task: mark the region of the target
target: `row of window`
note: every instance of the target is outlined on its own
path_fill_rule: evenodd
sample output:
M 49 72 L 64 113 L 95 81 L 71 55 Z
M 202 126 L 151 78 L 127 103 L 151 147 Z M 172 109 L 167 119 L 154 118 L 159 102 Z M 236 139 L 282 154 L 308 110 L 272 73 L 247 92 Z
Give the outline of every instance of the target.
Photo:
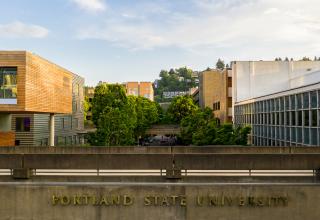
M 15 131 L 18 132 L 30 132 L 31 128 L 31 118 L 29 117 L 18 117 L 16 118 Z M 63 129 L 70 128 L 71 130 L 74 126 L 72 125 L 75 125 L 75 128 L 78 129 L 79 127 L 79 119 L 74 117 L 72 121 L 72 116 L 71 119 L 67 120 L 65 119 L 67 118 L 61 118 L 60 121 L 60 128 Z M 74 123 L 71 123 L 72 122 Z M 48 125 L 49 127 L 49 124 Z
M 314 109 L 311 110 L 295 111 L 280 112 L 268 113 L 248 114 L 244 115 L 239 115 L 235 117 L 235 123 L 237 124 L 241 124 L 274 125 L 298 126 L 315 127 L 320 126 L 320 110 Z
M 293 145 L 320 145 L 320 90 L 313 90 L 315 91 L 306 92 L 280 97 L 234 107 L 234 121 L 235 125 L 252 124 L 252 140 L 254 145 L 278 146 Z
M 272 99 L 261 101 L 236 107 L 235 110 L 235 115 L 250 114 L 269 112 L 280 111 L 297 110 L 313 108 L 320 108 L 320 90 L 316 91 L 307 92 L 300 94 L 296 94 L 288 96 Z
M 320 132 L 318 128 L 310 128 L 292 127 L 288 127 L 268 126 L 253 126 L 253 129 L 254 137 L 260 137 L 284 141 L 289 141 L 293 143 L 305 144 L 310 145 L 319 145 L 318 141 L 320 137 L 319 132 Z

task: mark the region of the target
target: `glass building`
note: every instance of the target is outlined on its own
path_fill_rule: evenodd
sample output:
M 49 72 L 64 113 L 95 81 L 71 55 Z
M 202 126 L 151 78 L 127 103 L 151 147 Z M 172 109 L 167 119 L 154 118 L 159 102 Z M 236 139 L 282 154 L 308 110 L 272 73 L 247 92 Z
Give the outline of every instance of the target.
M 313 72 L 306 68 L 305 74 L 301 69 L 298 77 L 294 77 L 290 78 L 294 68 L 284 71 L 276 72 L 281 79 L 281 74 L 288 75 L 288 84 L 291 89 L 286 89 L 285 82 L 283 88 L 274 86 L 273 83 L 266 80 L 260 88 L 256 81 L 255 85 L 250 85 L 250 82 L 238 84 L 234 95 L 240 94 L 235 99 L 233 114 L 233 121 L 236 126 L 243 125 L 248 125 L 252 127 L 250 142 L 254 145 L 259 146 L 320 146 L 320 72 L 313 66 Z M 274 70 L 285 69 L 281 66 L 284 62 L 269 62 L 267 66 L 264 61 L 264 68 L 269 68 Z M 250 75 L 251 83 L 256 79 L 253 78 L 260 74 L 251 70 L 248 74 Z M 310 64 L 306 63 L 305 65 L 315 65 L 313 61 L 310 61 Z M 255 98 L 253 94 L 259 94 L 264 94 Z M 242 91 L 248 88 L 247 93 Z M 286 62 L 289 66 L 292 62 Z M 242 71 L 241 76 L 246 75 Z M 241 100 L 240 96 L 246 97 Z M 273 80 L 278 80 L 275 76 Z M 298 81 L 300 86 L 296 86 Z M 312 83 L 313 79 L 317 81 Z M 260 91 L 262 87 L 264 91 Z M 280 66 L 281 68 L 274 68 Z M 241 70 L 245 69 L 240 67 Z M 237 76 L 236 72 L 233 73 Z M 245 85 L 246 88 L 242 89 Z M 268 74 L 274 74 L 269 72 Z
M 314 89 L 314 90 L 299 92 L 294 92 L 284 95 L 279 94 L 279 96 L 275 95 L 268 97 L 262 98 L 256 101 L 246 104 L 236 105 L 234 109 L 234 123 L 237 125 L 252 125 L 252 144 L 259 146 L 294 146 L 307 145 L 316 146 L 320 145 L 320 89 Z

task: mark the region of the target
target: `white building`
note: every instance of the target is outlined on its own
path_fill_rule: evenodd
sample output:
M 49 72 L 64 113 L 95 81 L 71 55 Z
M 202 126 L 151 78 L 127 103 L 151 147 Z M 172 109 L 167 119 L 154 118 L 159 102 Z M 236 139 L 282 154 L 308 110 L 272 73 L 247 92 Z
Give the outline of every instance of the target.
M 320 61 L 238 61 L 232 63 L 233 89 L 233 120 L 236 125 L 248 124 L 252 126 L 252 143 L 255 145 L 280 146 L 311 145 L 320 145 Z

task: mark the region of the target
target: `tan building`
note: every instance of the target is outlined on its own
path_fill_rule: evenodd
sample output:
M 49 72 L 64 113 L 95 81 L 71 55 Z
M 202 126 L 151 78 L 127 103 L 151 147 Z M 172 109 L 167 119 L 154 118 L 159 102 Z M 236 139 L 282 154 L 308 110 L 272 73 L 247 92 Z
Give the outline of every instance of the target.
M 147 98 L 152 101 L 154 100 L 154 92 L 153 87 L 151 82 L 126 82 L 125 85 L 127 93 L 127 95 L 139 96 Z
M 204 71 L 200 73 L 199 87 L 199 91 L 194 94 L 196 103 L 198 102 L 200 107 L 203 108 L 208 107 L 212 109 L 214 113 L 215 117 L 219 118 L 221 123 L 232 122 L 232 78 L 230 69 L 226 69 L 222 71 L 220 70 L 212 70 Z
M 83 97 L 82 87 L 84 82 L 84 79 L 63 68 L 40 57 L 32 53 L 24 51 L 0 51 L 0 146 L 10 146 L 15 145 L 19 146 L 34 145 L 48 145 L 53 146 L 60 143 L 80 143 L 78 133 L 83 130 L 83 115 L 82 111 Z

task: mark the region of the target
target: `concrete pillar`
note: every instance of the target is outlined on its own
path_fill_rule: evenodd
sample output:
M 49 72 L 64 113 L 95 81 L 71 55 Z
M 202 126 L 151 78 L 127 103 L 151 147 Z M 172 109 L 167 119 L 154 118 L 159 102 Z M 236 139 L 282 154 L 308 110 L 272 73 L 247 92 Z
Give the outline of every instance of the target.
M 54 146 L 55 129 L 54 114 L 52 113 L 50 114 L 49 125 L 49 146 L 53 146 L 52 147 Z

